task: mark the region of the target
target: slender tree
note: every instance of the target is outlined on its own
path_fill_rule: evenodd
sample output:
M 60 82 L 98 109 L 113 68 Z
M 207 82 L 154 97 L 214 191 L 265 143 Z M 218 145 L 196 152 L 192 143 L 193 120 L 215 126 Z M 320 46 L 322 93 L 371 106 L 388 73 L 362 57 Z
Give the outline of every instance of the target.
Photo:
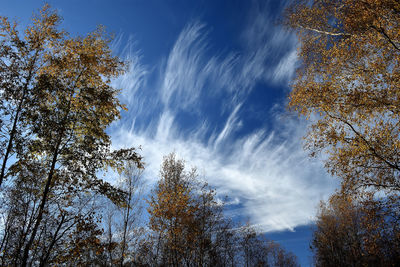
M 125 171 L 121 175 L 118 184 L 118 188 L 126 192 L 122 205 L 115 205 L 108 200 L 107 199 L 103 209 L 106 210 L 105 221 L 105 235 L 103 238 L 106 242 L 107 260 L 109 265 L 118 265 L 123 266 L 135 263 L 135 259 L 140 241 L 144 231 L 142 223 L 143 200 L 142 197 L 144 186 L 142 179 L 142 174 L 143 170 L 132 164 L 128 164 Z
M 5 177 L 9 158 L 15 152 L 17 158 L 21 156 L 21 150 L 26 143 L 27 138 L 24 134 L 26 127 L 24 120 L 27 115 L 30 111 L 30 107 L 38 103 L 33 101 L 32 90 L 35 84 L 41 65 L 47 64 L 48 59 L 45 55 L 49 52 L 49 47 L 56 46 L 58 42 L 64 37 L 64 32 L 57 29 L 60 19 L 57 14 L 51 12 L 48 5 L 45 5 L 38 16 L 33 18 L 33 24 L 27 27 L 24 38 L 21 38 L 16 23 L 12 24 L 6 17 L 0 17 L 0 86 L 1 90 L 0 95 L 0 115 L 2 119 L 0 121 L 0 153 L 1 157 L 0 176 L 0 187 Z
M 239 236 L 238 243 L 240 246 L 239 253 L 241 254 L 239 258 L 240 264 L 247 267 L 250 266 L 281 266 L 294 267 L 299 266 L 297 262 L 296 256 L 289 252 L 287 252 L 278 244 L 272 241 L 267 239 L 262 233 L 258 233 L 256 228 L 248 223 L 240 228 L 238 234 Z
M 134 262 L 133 256 L 135 254 L 133 250 L 137 249 L 137 244 L 141 235 L 142 230 L 140 226 L 140 220 L 142 209 L 141 200 L 143 187 L 142 176 L 142 170 L 133 165 L 129 165 L 124 173 L 123 178 L 120 184 L 120 188 L 126 192 L 125 205 L 118 208 L 118 210 L 122 218 L 122 220 L 118 228 L 120 232 L 119 249 L 120 249 L 119 256 L 119 266 L 124 266 L 125 261 L 130 262 Z
M 195 204 L 192 195 L 193 194 L 191 185 L 195 174 L 192 172 L 187 174 L 184 170 L 184 161 L 176 160 L 174 154 L 170 154 L 169 156 L 165 157 L 162 166 L 160 173 L 161 178 L 149 202 L 149 206 L 150 221 L 149 225 L 150 229 L 154 231 L 158 237 L 157 251 L 155 256 L 162 259 L 163 264 L 171 266 L 178 266 L 184 264 L 188 264 L 188 256 L 193 249 L 193 245 L 196 235 L 190 230 L 194 229 L 195 221 L 195 212 L 198 208 Z
M 25 33 L 25 40 L 19 38 L 15 28 L 9 25 L 7 20 L 3 18 L 3 31 L 2 52 L 5 56 L 2 61 L 3 77 L 12 76 L 8 79 L 1 79 L 5 89 L 2 93 L 2 100 L 7 108 L 4 112 L 11 123 L 5 147 L 1 174 L 3 179 L 10 153 L 14 151 L 19 152 L 14 163 L 8 168 L 8 175 L 17 179 L 36 178 L 40 186 L 36 194 L 39 200 L 29 226 L 26 241 L 23 245 L 20 265 L 26 266 L 34 250 L 33 245 L 37 243 L 49 201 L 60 185 L 70 189 L 72 194 L 87 191 L 103 194 L 116 203 L 123 201 L 126 193 L 96 177 L 100 171 L 107 171 L 111 168 L 119 172 L 123 171 L 125 162 L 129 161 L 141 168 L 140 157 L 133 148 L 116 151 L 111 151 L 111 141 L 105 130 L 108 125 L 120 117 L 120 110 L 125 108 L 117 98 L 118 90 L 110 86 L 111 79 L 125 72 L 124 63 L 117 57 L 112 56 L 109 46 L 110 41 L 101 27 L 84 37 L 70 37 L 62 31 L 57 31 L 57 25 L 60 20 L 59 16 L 46 5 L 38 16 L 34 17 L 32 26 L 28 27 Z M 16 141 L 23 134 L 30 137 L 22 141 Z M 17 77 L 24 77 L 20 82 Z M 34 176 L 38 172 L 42 176 Z

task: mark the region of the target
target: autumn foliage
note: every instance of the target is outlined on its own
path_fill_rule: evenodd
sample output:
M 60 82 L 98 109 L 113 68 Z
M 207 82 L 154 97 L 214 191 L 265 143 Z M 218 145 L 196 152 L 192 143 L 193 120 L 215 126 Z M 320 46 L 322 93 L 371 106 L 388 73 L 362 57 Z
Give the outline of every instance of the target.
M 124 64 L 116 57 L 112 56 L 109 46 L 110 40 L 100 28 L 84 37 L 71 37 L 65 32 L 57 28 L 61 18 L 46 4 L 22 34 L 18 33 L 17 24 L 11 24 L 7 18 L 1 16 L 0 27 L 1 82 L 0 112 L 2 116 L 0 142 L 0 153 L 2 157 L 0 179 L 3 220 L 5 225 L 0 246 L 0 264 L 24 266 L 34 264 L 42 266 L 47 265 L 56 258 L 52 253 L 58 249 L 62 238 L 75 238 L 69 233 L 75 231 L 79 232 L 71 245 L 80 251 L 91 242 L 97 243 L 99 231 L 94 220 L 93 208 L 90 204 L 90 194 L 104 195 L 115 203 L 121 204 L 125 193 L 97 176 L 99 172 L 112 169 L 120 173 L 128 161 L 141 169 L 141 159 L 134 148 L 112 151 L 110 138 L 106 132 L 106 127 L 120 116 L 120 109 L 124 108 L 117 98 L 118 90 L 110 86 L 111 79 L 124 72 Z
M 148 211 L 150 216 L 149 227 L 152 231 L 145 243 L 149 249 L 147 253 L 149 257 L 141 259 L 151 266 L 298 266 L 296 257 L 292 254 L 285 251 L 277 244 L 267 239 L 253 227 L 249 225 L 235 225 L 228 219 L 223 216 L 223 204 L 217 201 L 216 192 L 198 178 L 195 168 L 187 172 L 183 161 L 176 159 L 173 153 L 164 158 L 160 173 L 160 179 L 150 198 Z
M 400 25 L 399 1 L 389 0 L 378 1 L 372 0 L 348 0 L 344 1 L 324 0 L 322 1 L 294 1 L 287 10 L 286 22 L 298 35 L 301 46 L 299 53 L 301 64 L 294 81 L 289 104 L 291 108 L 308 117 L 313 116 L 317 118 L 310 130 L 307 141 L 312 152 L 327 151 L 330 157 L 325 166 L 335 175 L 342 177 L 344 190 L 356 190 L 370 188 L 389 191 L 398 191 L 400 187 L 399 175 L 400 167 L 399 154 L 400 150 L 399 121 L 400 96 L 399 85 L 400 33 L 398 29 Z
M 317 218 L 317 223 L 312 242 L 312 247 L 315 253 L 315 262 L 317 266 L 395 266 L 400 260 L 400 230 L 398 224 L 399 213 L 398 210 L 398 203 L 395 203 L 390 200 L 383 200 L 379 201 L 372 198 L 355 199 L 348 196 L 344 196 L 336 195 L 330 199 L 329 203 L 322 203 Z
M 336 1 L 332 0 L 312 1 L 292 1 L 286 11 L 285 24 L 297 34 L 300 44 L 299 54 L 300 63 L 290 96 L 289 108 L 311 119 L 313 123 L 306 139 L 306 145 L 313 156 L 322 151 L 327 153 L 326 167 L 334 175 L 341 179 L 341 190 L 332 196 L 327 204 L 322 204 L 317 218 L 312 247 L 315 253 L 315 262 L 317 266 L 396 266 L 399 261 L 399 229 L 400 153 L 400 67 L 400 5 L 398 1 L 390 0 L 352 0 Z

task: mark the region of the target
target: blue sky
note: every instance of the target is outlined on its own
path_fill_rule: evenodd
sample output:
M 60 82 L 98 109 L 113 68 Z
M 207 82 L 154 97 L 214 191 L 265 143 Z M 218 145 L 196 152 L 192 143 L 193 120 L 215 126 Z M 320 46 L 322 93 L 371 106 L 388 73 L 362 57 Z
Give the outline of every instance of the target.
M 109 131 L 112 136 L 114 147 L 140 146 L 146 165 L 145 178 L 151 184 L 158 180 L 158 172 L 163 156 L 171 152 L 186 160 L 187 166 L 196 166 L 200 175 L 223 196 L 229 196 L 228 215 L 248 219 L 267 233 L 269 237 L 296 253 L 303 265 L 309 265 L 309 242 L 311 235 L 310 229 L 319 201 L 328 197 L 337 186 L 337 181 L 325 172 L 321 159 L 310 159 L 302 146 L 302 139 L 310 122 L 299 118 L 286 110 L 287 97 L 298 60 L 296 54 L 298 44 L 294 35 L 285 31 L 278 23 L 285 1 L 205 0 L 192 1 L 184 0 L 115 0 L 57 1 L 49 1 L 64 19 L 62 26 L 71 33 L 84 35 L 101 24 L 116 36 L 113 46 L 113 51 L 131 63 L 127 73 L 113 82 L 115 86 L 122 89 L 121 100 L 130 110 L 123 113 L 120 121 L 113 124 Z M 33 12 L 42 6 L 43 1 L 1 0 L 0 15 L 16 18 L 22 26 L 28 23 Z

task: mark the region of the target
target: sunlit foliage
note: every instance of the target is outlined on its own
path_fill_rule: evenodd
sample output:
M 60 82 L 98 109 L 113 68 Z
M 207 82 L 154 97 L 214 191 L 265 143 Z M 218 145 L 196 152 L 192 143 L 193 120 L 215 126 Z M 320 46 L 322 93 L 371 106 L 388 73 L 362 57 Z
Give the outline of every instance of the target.
M 400 191 L 400 123 L 400 34 L 398 30 L 400 25 L 400 6 L 398 1 L 390 0 L 348 0 L 340 1 L 332 0 L 312 1 L 295 1 L 288 7 L 286 15 L 286 24 L 297 32 L 301 46 L 299 52 L 300 64 L 290 97 L 289 107 L 300 113 L 318 119 L 311 127 L 307 140 L 307 146 L 314 153 L 323 150 L 328 152 L 329 158 L 326 163 L 327 168 L 334 174 L 343 177 L 343 190 L 357 191 L 367 188 L 390 191 Z

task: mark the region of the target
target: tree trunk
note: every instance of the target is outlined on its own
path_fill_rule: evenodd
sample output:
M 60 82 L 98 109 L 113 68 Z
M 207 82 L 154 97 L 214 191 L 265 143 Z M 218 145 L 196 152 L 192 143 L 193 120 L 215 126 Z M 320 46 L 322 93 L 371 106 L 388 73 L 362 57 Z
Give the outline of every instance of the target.
M 41 201 L 39 208 L 38 214 L 32 233 L 28 242 L 25 247 L 22 261 L 21 266 L 25 267 L 27 264 L 30 249 L 36 236 L 36 234 L 42 219 L 45 206 L 45 205 L 47 201 L 47 197 L 50 191 L 50 187 L 54 173 L 58 155 L 63 133 L 61 133 L 54 152 L 52 162 L 47 180 Z
M 16 132 L 17 125 L 19 120 L 19 115 L 22 109 L 23 104 L 24 102 L 27 89 L 29 83 L 32 75 L 32 73 L 29 74 L 29 75 L 26 83 L 23 90 L 22 96 L 19 102 L 15 115 L 12 128 L 10 134 L 9 140 L 7 146 L 6 152 L 4 156 L 0 174 L 0 187 L 2 183 L 5 175 L 5 171 L 9 155 L 11 152 L 13 144 L 13 142 Z
M 13 123 L 13 126 L 10 133 L 10 137 L 8 143 L 5 155 L 4 156 L 0 174 L 0 187 L 2 183 L 5 175 L 5 171 L 9 155 L 11 152 L 13 144 L 12 145 L 15 135 L 17 126 L 19 119 L 19 115 L 22 109 L 28 87 L 29 84 L 33 76 L 33 72 L 34 68 L 38 55 L 39 50 L 36 50 L 35 54 L 32 61 L 30 65 L 29 73 L 24 85 L 21 98 L 18 105 Z

